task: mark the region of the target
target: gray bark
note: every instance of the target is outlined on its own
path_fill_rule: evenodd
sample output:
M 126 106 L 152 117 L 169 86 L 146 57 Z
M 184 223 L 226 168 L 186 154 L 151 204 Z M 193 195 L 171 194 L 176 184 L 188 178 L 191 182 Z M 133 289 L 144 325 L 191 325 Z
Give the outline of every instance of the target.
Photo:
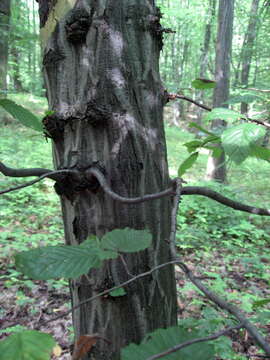
M 162 113 L 166 96 L 159 77 L 159 53 L 161 48 L 160 15 L 152 0 L 119 0 L 117 6 L 113 0 L 78 0 L 74 8 L 61 17 L 54 30 L 43 37 L 43 63 L 49 106 L 56 113 L 45 118 L 44 123 L 53 140 L 53 155 L 56 169 L 75 168 L 81 171 L 93 165 L 100 167 L 114 191 L 122 195 L 131 197 L 159 191 L 169 187 L 169 181 Z M 125 257 L 130 273 L 137 274 L 169 260 L 170 199 L 166 198 L 142 204 L 126 205 L 112 200 L 94 183 L 75 184 L 72 178 L 66 178 L 65 182 L 57 185 L 57 190 L 61 197 L 66 239 L 66 244 L 79 244 L 92 234 L 99 236 L 115 228 L 149 229 L 153 235 L 153 246 L 147 251 Z M 73 316 L 76 338 L 84 334 L 98 333 L 110 340 L 111 344 L 99 341 L 92 352 L 84 359 L 119 359 L 119 349 L 131 342 L 140 342 L 145 334 L 155 329 L 176 324 L 176 294 L 173 268 L 168 268 L 130 285 L 125 296 L 101 298 L 74 311 Z M 70 283 L 72 301 L 73 305 L 129 278 L 121 261 L 114 260 L 106 262 L 101 270 L 91 272 L 89 276 Z M 50 11 L 54 4 L 60 5 L 60 1 L 49 1 L 39 0 L 42 32 L 46 33 Z
M 10 0 L 2 0 L 0 4 L 0 97 L 4 95 L 4 94 L 7 89 L 7 80 L 6 82 L 7 75 L 8 53 L 8 38 L 9 30 L 10 8 Z
M 209 53 L 211 37 L 213 24 L 215 19 L 216 9 L 216 0 L 209 0 L 209 7 L 208 11 L 209 13 L 209 17 L 207 22 L 205 26 L 204 40 L 204 44 L 202 50 L 200 60 L 200 70 L 199 77 L 202 78 L 207 78 L 206 74 L 209 61 Z M 204 91 L 198 91 L 197 98 L 199 102 L 204 103 L 205 96 L 204 95 Z M 203 113 L 201 108 L 197 108 L 197 120 L 198 124 L 201 124 L 202 118 L 202 113 Z
M 215 74 L 216 86 L 214 90 L 213 103 L 213 107 L 229 107 L 225 103 L 228 99 L 229 95 L 230 77 L 230 68 L 232 44 L 232 35 L 234 11 L 234 0 L 219 0 L 218 30 L 218 34 L 216 48 L 216 55 Z M 224 152 L 220 157 L 216 158 L 209 156 L 208 161 L 206 178 L 212 180 L 222 182 L 226 182 L 226 174 L 225 155 Z M 223 129 L 227 124 L 222 120 L 218 119 L 212 122 L 212 129 L 219 131 Z
M 251 7 L 249 20 L 247 32 L 245 37 L 241 53 L 242 68 L 241 71 L 241 87 L 248 87 L 249 77 L 251 65 L 254 49 L 254 45 L 256 37 L 256 33 L 258 22 L 258 9 L 260 0 L 253 0 Z M 248 103 L 241 103 L 241 113 L 246 114 L 248 111 Z

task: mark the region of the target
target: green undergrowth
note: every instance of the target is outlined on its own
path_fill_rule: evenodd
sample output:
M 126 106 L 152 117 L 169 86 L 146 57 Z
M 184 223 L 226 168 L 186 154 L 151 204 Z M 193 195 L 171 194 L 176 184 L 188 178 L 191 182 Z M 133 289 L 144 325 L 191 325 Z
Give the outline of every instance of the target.
M 178 216 L 177 241 L 179 252 L 192 267 L 203 276 L 210 287 L 221 295 L 227 294 L 228 298 L 240 306 L 253 317 L 254 321 L 262 323 L 270 316 L 268 307 L 255 311 L 251 304 L 269 296 L 270 274 L 270 219 L 233 210 L 201 196 L 187 196 L 182 199 Z M 20 274 L 14 267 L 13 256 L 16 252 L 43 245 L 55 245 L 63 242 L 63 227 L 59 202 L 53 188 L 53 183 L 50 179 L 27 188 L 0 196 L 0 282 L 5 289 L 35 286 L 33 282 Z M 200 154 L 198 161 L 184 176 L 184 180 L 193 185 L 207 186 L 233 199 L 256 206 L 270 208 L 270 201 L 268 197 L 270 186 L 268 179 L 269 163 L 252 159 L 247 160 L 240 167 L 227 164 L 229 185 L 224 186 L 203 181 L 207 159 L 207 152 Z M 14 121 L 5 126 L 1 126 L 0 159 L 9 166 L 18 168 L 35 167 L 45 167 L 51 169 L 52 165 L 50 144 L 43 136 L 23 127 Z M 183 280 L 178 283 L 181 300 L 185 309 L 181 317 L 183 326 L 194 326 L 203 333 L 205 326 L 214 331 L 228 324 L 230 319 L 225 320 L 217 310 L 211 308 L 205 299 L 198 294 L 189 282 Z M 170 172 L 172 177 L 176 177 L 178 165 L 188 156 L 184 143 L 193 139 L 194 135 L 173 127 L 166 127 L 167 147 Z M 47 110 L 45 100 L 20 94 L 9 98 L 34 111 L 41 116 Z M 6 178 L 0 174 L 0 190 L 23 183 L 25 179 Z M 219 354 L 224 353 L 222 359 L 245 359 L 242 357 L 229 352 L 226 340 L 220 342 Z M 50 282 L 53 287 L 66 287 L 66 283 L 61 280 Z M 22 289 L 16 301 L 28 301 Z

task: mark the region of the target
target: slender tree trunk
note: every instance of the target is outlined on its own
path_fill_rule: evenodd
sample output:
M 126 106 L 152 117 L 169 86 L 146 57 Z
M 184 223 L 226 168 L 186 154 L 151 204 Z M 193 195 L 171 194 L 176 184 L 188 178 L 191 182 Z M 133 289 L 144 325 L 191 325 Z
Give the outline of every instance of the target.
M 199 73 L 200 78 L 205 78 L 206 76 L 207 68 L 209 61 L 209 50 L 213 24 L 215 19 L 216 9 L 216 0 L 209 0 L 209 4 L 208 15 L 209 17 L 207 22 L 205 26 L 204 43 L 202 50 L 200 61 L 200 75 Z M 201 124 L 202 116 L 202 109 L 198 107 L 197 112 L 197 121 L 200 125 Z M 204 91 L 198 91 L 197 97 L 198 101 L 204 103 Z
M 166 155 L 166 148 L 162 118 L 162 112 L 166 97 L 159 75 L 159 55 L 161 44 L 159 19 L 161 15 L 152 0 L 119 0 L 116 6 L 113 0 L 85 1 L 81 0 L 65 3 L 59 0 L 39 0 L 44 72 L 50 109 L 56 113 L 45 118 L 44 123 L 53 140 L 54 163 L 56 168 L 76 168 L 81 170 L 97 165 L 104 173 L 108 182 L 115 192 L 130 197 L 157 192 L 170 185 Z M 86 359 L 106 360 L 119 359 L 119 349 L 131 342 L 140 342 L 146 333 L 160 327 L 167 327 L 176 324 L 176 294 L 173 268 L 167 268 L 127 287 L 125 296 L 100 298 L 75 310 L 73 316 L 76 338 L 84 334 L 98 333 L 110 340 L 111 344 L 100 341 Z M 127 205 L 114 201 L 93 183 L 92 187 L 85 182 L 74 184 L 72 178 L 67 178 L 58 187 L 61 198 L 67 244 L 79 244 L 92 234 L 100 236 L 115 228 L 149 229 L 153 235 L 153 246 L 145 252 L 124 256 L 131 274 L 138 274 L 170 259 L 168 239 L 170 230 L 170 198 L 136 205 Z M 105 263 L 102 269 L 90 273 L 89 277 L 70 282 L 72 301 L 74 305 L 114 285 L 126 280 L 129 276 L 121 262 L 113 260 Z
M 234 0 L 219 0 L 218 33 L 216 49 L 215 79 L 217 83 L 214 90 L 213 107 L 229 107 L 225 103 L 229 96 L 230 64 L 232 45 L 232 34 L 234 10 Z M 226 182 L 226 174 L 225 155 L 223 151 L 221 156 L 217 158 L 209 155 L 208 161 L 206 178 L 212 180 L 222 182 Z M 218 119 L 212 122 L 212 129 L 219 131 L 223 129 L 227 124 L 223 121 Z
M 10 0 L 2 0 L 0 4 L 0 97 L 4 97 L 7 90 L 7 75 L 8 55 L 8 37 L 9 31 L 10 9 L 10 4 L 11 6 Z
M 8 60 L 8 51 L 9 33 L 10 11 L 11 4 L 11 0 L 3 0 L 0 3 L 0 98 L 5 98 L 7 91 L 7 82 Z M 0 125 L 5 124 L 9 121 L 9 117 L 7 115 L 1 108 L 0 111 Z
M 260 0 L 253 0 L 252 2 L 249 20 L 247 31 L 242 48 L 241 57 L 242 66 L 241 73 L 241 87 L 248 87 L 249 77 L 251 65 L 253 54 L 253 50 L 256 37 L 256 32 L 258 21 L 258 12 L 259 4 Z M 241 103 L 241 113 L 246 114 L 248 111 L 248 103 Z

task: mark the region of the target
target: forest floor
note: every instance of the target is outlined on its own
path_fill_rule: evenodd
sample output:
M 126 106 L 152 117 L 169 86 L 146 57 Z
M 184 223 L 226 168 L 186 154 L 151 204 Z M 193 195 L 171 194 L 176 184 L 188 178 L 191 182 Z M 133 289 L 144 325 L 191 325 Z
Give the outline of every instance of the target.
M 178 248 L 184 262 L 214 291 L 242 309 L 259 328 L 270 342 L 270 219 L 234 211 L 205 198 L 191 196 L 182 200 L 178 217 L 177 242 Z M 65 280 L 33 281 L 20 274 L 14 267 L 13 256 L 16 252 L 43 245 L 55 245 L 63 242 L 63 228 L 59 203 L 53 189 L 53 182 L 48 179 L 32 187 L 0 196 L 0 338 L 4 338 L 8 335 L 23 328 L 33 328 L 70 309 L 68 285 Z M 190 184 L 203 184 L 220 191 L 228 196 L 255 206 L 270 208 L 269 189 L 269 163 L 250 159 L 238 167 L 228 164 L 229 185 L 223 186 L 204 182 L 204 176 L 207 158 L 207 154 L 202 153 L 196 165 L 183 178 Z M 1 161 L 13 167 L 41 167 L 52 168 L 50 144 L 41 136 L 12 121 L 8 125 L 1 127 L 0 147 Z M 187 329 L 196 328 L 201 335 L 208 335 L 234 323 L 233 319 L 222 311 L 211 305 L 177 269 L 176 275 L 178 294 L 179 324 Z M 215 341 L 216 360 L 239 360 L 248 359 L 261 360 L 263 354 L 256 346 L 245 330 Z M 171 176 L 176 176 L 178 167 L 188 154 L 183 144 L 193 138 L 192 134 L 174 127 L 166 127 L 169 165 Z M 62 348 L 62 355 L 56 359 L 68 360 L 73 339 L 72 324 L 70 315 L 40 327 L 40 330 L 51 333 Z M 12 98 L 23 105 L 27 106 L 41 116 L 46 108 L 45 100 L 25 95 L 17 95 Z M 10 179 L 0 176 L 0 188 L 4 189 L 23 181 L 16 179 Z

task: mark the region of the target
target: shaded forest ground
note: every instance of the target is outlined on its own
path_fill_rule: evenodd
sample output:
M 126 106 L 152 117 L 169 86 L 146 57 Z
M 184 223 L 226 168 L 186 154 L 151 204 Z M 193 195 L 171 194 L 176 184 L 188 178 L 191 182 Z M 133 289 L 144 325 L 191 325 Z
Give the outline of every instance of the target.
M 255 321 L 270 340 L 270 308 L 267 304 L 256 308 L 256 301 L 270 298 L 270 219 L 234 211 L 205 198 L 190 196 L 183 199 L 180 207 L 177 236 L 179 251 L 186 263 L 215 291 L 241 307 Z M 63 242 L 63 228 L 59 203 L 53 189 L 53 182 L 48 179 L 31 187 L 4 195 L 0 197 L 0 330 L 0 337 L 4 337 L 20 325 L 29 327 L 55 316 L 69 308 L 68 283 L 63 280 L 43 282 L 29 280 L 16 271 L 13 264 L 13 254 L 17 251 L 22 251 L 34 246 L 51 245 Z M 41 167 L 52 168 L 50 144 L 45 138 L 12 121 L 7 125 L 1 127 L 0 153 L 1 161 L 13 167 Z M 250 159 L 238 167 L 228 164 L 229 185 L 225 187 L 210 183 L 206 184 L 232 198 L 261 207 L 270 208 L 269 189 L 269 163 Z M 197 328 L 204 336 L 232 323 L 232 319 L 214 307 L 196 291 L 194 287 L 177 271 L 179 322 L 188 328 Z M 231 338 L 223 338 L 216 341 L 217 359 L 227 360 L 260 359 L 254 355 L 260 353 L 246 333 L 242 332 L 239 337 L 232 334 Z M 193 139 L 193 135 L 174 127 L 166 127 L 169 164 L 171 176 L 176 176 L 178 166 L 188 154 L 183 143 Z M 68 317 L 49 324 L 41 329 L 53 333 L 63 350 L 62 360 L 67 359 L 72 337 L 71 319 Z M 184 178 L 190 184 L 204 184 L 204 174 L 208 154 L 202 153 L 196 166 L 189 171 Z M 46 101 L 23 94 L 10 97 L 41 116 L 46 109 Z M 4 189 L 23 181 L 19 179 L 10 179 L 0 176 L 0 188 Z M 231 351 L 231 344 L 237 353 Z

